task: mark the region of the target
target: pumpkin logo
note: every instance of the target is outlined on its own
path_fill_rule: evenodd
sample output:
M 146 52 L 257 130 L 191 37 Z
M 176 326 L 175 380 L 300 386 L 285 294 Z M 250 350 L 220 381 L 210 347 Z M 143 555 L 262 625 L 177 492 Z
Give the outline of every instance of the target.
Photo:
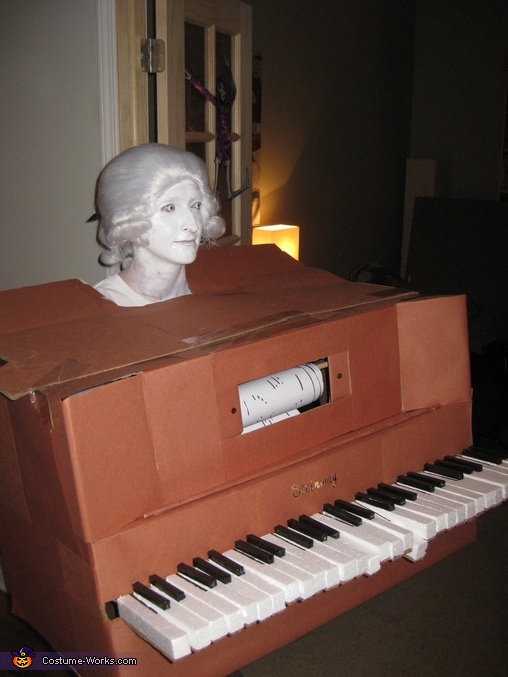
M 13 657 L 12 662 L 15 667 L 23 669 L 24 668 L 28 668 L 32 664 L 33 658 L 36 656 L 30 647 L 22 647 L 19 651 L 15 651 L 11 652 Z

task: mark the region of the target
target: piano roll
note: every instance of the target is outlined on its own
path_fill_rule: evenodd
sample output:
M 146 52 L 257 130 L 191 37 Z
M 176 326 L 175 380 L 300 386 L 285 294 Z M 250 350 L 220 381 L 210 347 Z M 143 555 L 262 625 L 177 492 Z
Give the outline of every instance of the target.
M 309 363 L 297 367 L 279 372 L 265 377 L 244 383 L 238 387 L 244 433 L 257 428 L 257 424 L 270 420 L 285 414 L 295 415 L 299 409 L 316 401 L 324 393 L 324 381 L 322 372 L 315 364 Z

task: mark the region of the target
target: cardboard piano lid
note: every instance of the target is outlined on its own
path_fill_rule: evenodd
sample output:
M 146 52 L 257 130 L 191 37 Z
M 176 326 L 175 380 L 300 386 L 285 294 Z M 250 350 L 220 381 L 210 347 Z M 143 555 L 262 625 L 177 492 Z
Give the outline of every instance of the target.
M 75 279 L 0 293 L 0 303 L 6 310 L 0 319 L 0 391 L 10 399 L 16 399 L 33 390 L 41 390 L 89 376 L 123 368 L 139 371 L 144 363 L 157 358 L 184 353 L 198 344 L 202 346 L 280 324 L 307 315 L 316 315 L 376 303 L 388 297 L 403 298 L 406 292 L 389 288 L 348 282 L 328 273 L 303 266 L 272 245 L 212 249 L 201 253 L 195 275 L 189 266 L 189 280 L 195 294 L 138 308 L 123 308 L 105 300 L 89 286 Z M 210 271 L 208 289 L 206 283 L 206 270 Z
M 312 315 L 359 307 L 385 300 L 401 299 L 417 296 L 417 293 L 385 286 L 350 282 L 324 270 L 305 266 L 280 250 L 274 245 L 250 245 L 250 246 L 215 248 L 202 251 L 196 263 L 188 267 L 187 276 L 194 293 L 232 290 L 234 289 L 265 294 L 272 299 L 279 298 L 293 311 Z
M 69 321 L 77 320 L 90 315 L 99 315 L 109 313 L 111 304 L 103 298 L 91 287 L 76 279 L 56 282 L 34 286 L 24 287 L 0 292 L 0 336 L 60 323 L 64 320 Z
M 239 288 L 244 289 L 248 286 L 249 282 L 258 278 L 271 275 L 305 270 L 305 266 L 274 245 L 245 245 L 243 246 L 202 248 L 195 262 L 187 268 L 186 273 L 189 284 L 194 293 L 234 290 Z

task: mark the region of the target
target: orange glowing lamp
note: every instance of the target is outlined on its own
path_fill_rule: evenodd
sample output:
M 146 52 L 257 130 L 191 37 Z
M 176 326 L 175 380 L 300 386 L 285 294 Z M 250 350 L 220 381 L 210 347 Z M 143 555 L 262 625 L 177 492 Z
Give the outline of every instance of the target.
M 254 245 L 261 244 L 275 244 L 282 250 L 297 260 L 299 257 L 299 227 L 295 225 L 278 224 L 278 225 L 257 226 L 252 229 L 252 242 Z

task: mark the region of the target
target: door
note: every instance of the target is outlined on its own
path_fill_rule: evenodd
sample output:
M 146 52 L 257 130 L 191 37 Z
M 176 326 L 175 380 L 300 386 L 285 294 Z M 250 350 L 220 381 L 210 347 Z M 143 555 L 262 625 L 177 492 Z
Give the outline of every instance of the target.
M 227 244 L 239 240 L 245 245 L 251 242 L 251 192 L 250 183 L 251 157 L 251 72 L 252 68 L 251 7 L 237 0 L 127 0 L 117 4 L 117 33 L 119 100 L 119 133 L 121 150 L 150 140 L 188 149 L 198 155 L 207 163 L 211 186 L 216 185 L 227 227 L 222 243 Z M 164 42 L 165 59 L 162 65 L 156 65 L 153 74 L 142 72 L 140 46 L 146 36 Z M 230 88 L 225 103 L 219 99 L 220 83 L 229 82 Z

